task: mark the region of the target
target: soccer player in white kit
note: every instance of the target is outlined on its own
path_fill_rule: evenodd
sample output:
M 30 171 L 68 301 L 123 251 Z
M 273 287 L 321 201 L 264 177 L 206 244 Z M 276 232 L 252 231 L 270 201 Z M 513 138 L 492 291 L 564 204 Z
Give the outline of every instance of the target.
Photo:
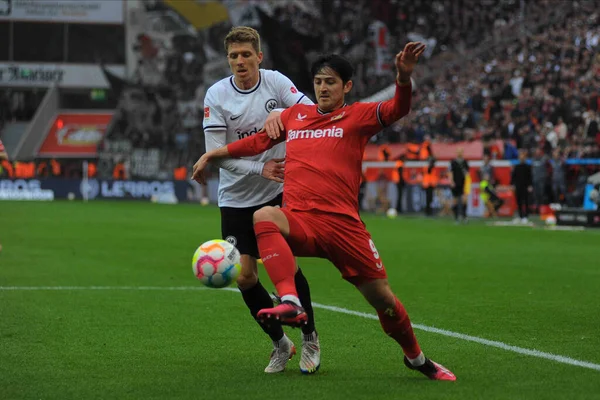
M 294 344 L 284 333 L 280 324 L 263 324 L 255 318 L 260 309 L 273 307 L 272 299 L 259 280 L 257 270 L 257 259 L 259 255 L 252 219 L 255 211 L 265 206 L 281 206 L 283 189 L 283 161 L 285 157 L 285 142 L 258 156 L 232 160 L 224 160 L 217 164 L 220 169 L 218 199 L 221 215 L 222 237 L 237 247 L 241 254 L 242 271 L 236 282 L 252 315 L 274 343 L 270 361 L 264 372 L 271 373 L 284 371 L 287 361 L 296 353 Z M 225 38 L 224 43 L 232 75 L 219 81 L 209 88 L 204 99 L 204 128 L 207 152 L 255 134 L 267 124 L 275 128 L 277 121 L 275 117 L 267 118 L 270 112 L 277 108 L 287 108 L 298 103 L 313 104 L 304 94 L 298 91 L 290 79 L 276 71 L 259 69 L 259 65 L 263 58 L 260 46 L 260 37 L 257 31 L 249 27 L 234 27 Z M 308 322 L 303 328 L 300 368 L 303 373 L 315 373 L 320 365 L 320 347 L 315 327 L 308 283 L 299 268 L 295 278 L 300 300 L 309 317 Z

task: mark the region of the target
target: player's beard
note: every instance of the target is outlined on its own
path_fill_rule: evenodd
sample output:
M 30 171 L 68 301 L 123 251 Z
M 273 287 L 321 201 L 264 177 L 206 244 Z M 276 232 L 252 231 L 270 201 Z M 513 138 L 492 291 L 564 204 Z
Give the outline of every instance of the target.
M 320 109 L 325 112 L 330 112 L 334 110 L 340 101 L 334 98 L 329 94 L 328 93 L 325 97 L 321 96 L 319 97 L 319 101 L 318 101 Z

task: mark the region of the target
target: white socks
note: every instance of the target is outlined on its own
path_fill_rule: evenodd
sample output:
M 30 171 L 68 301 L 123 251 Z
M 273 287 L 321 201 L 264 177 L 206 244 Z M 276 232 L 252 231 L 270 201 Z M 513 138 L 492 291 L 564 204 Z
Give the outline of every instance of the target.
M 416 367 L 420 366 L 424 364 L 426 359 L 422 351 L 417 358 L 413 359 L 407 358 L 412 365 Z
M 284 334 L 281 339 L 277 341 L 273 341 L 273 344 L 275 348 L 279 348 L 282 346 L 286 346 L 289 341 L 289 338 Z
M 287 301 L 291 302 L 295 304 L 300 307 L 302 306 L 298 297 L 293 295 L 285 295 L 281 297 L 281 300 L 282 302 Z

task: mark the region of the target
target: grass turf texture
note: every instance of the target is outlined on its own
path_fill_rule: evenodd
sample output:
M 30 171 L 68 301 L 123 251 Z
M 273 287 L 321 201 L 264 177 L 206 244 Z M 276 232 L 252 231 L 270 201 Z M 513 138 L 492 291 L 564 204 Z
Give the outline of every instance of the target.
M 320 309 L 315 313 L 322 346 L 322 369 L 314 376 L 300 375 L 297 356 L 291 360 L 285 373 L 271 376 L 263 373 L 271 348 L 270 341 L 250 318 L 239 294 L 220 290 L 137 291 L 133 290 L 0 290 L 0 399 L 66 399 L 125 398 L 254 399 L 385 399 L 389 398 L 448 399 L 600 399 L 600 372 L 524 355 L 419 330 L 415 332 L 426 354 L 450 368 L 459 377 L 456 383 L 430 381 L 403 366 L 399 346 L 384 335 L 377 321 Z M 365 216 L 365 220 L 387 268 L 393 288 L 408 309 L 413 322 L 600 364 L 600 297 L 597 290 L 600 285 L 599 232 L 551 232 L 521 228 L 495 228 L 476 221 L 457 227 L 449 220 Z M 129 202 L 74 202 L 30 203 L 4 202 L 0 204 L 0 239 L 5 249 L 0 254 L 0 286 L 201 286 L 191 273 L 191 257 L 198 244 L 220 236 L 218 209 L 193 205 L 172 206 Z M 327 261 L 313 259 L 300 259 L 315 302 L 374 314 L 367 304 Z M 300 330 L 288 330 L 288 334 L 300 350 Z M 261 278 L 269 290 L 272 286 L 261 267 Z

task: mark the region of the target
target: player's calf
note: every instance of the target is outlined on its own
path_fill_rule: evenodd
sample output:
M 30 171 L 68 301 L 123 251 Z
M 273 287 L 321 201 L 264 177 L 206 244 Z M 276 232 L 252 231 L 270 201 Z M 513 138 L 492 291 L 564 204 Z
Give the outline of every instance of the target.
M 419 357 L 421 350 L 413 331 L 409 317 L 403 305 L 392 292 L 387 279 L 378 279 L 363 284 L 358 287 L 362 294 L 377 311 L 381 325 L 385 333 L 396 341 L 402 348 L 405 355 L 412 359 Z

